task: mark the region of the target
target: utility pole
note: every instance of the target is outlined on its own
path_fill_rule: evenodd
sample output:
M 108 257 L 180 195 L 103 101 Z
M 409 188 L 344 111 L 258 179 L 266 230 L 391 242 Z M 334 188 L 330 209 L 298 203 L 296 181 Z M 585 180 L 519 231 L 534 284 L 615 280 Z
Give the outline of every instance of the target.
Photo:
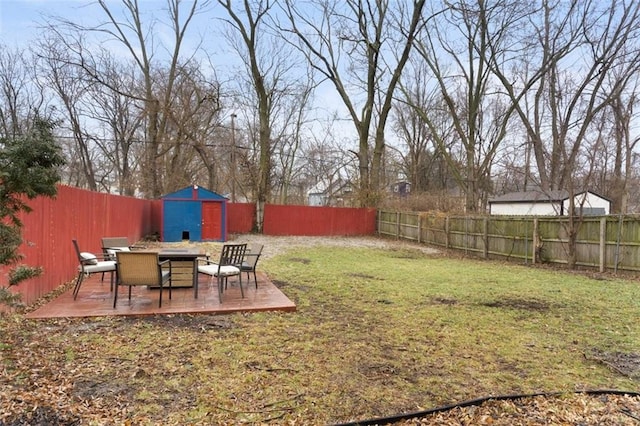
M 237 116 L 234 112 L 231 116 L 231 134 L 232 138 L 231 157 L 231 202 L 235 204 L 236 198 L 236 159 L 235 153 L 236 149 L 235 126 L 235 120 Z

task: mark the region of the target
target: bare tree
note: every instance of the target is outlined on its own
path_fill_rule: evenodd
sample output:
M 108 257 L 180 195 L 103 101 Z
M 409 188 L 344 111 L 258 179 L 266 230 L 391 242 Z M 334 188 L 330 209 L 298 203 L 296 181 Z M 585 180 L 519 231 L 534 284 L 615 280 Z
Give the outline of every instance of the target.
M 448 182 L 451 176 L 443 152 L 450 157 L 456 157 L 456 153 L 452 152 L 454 131 L 452 121 L 446 111 L 443 99 L 438 90 L 429 88 L 429 71 L 423 61 L 413 59 L 405 71 L 401 88 L 402 95 L 394 107 L 395 122 L 394 126 L 398 139 L 404 144 L 397 150 L 402 162 L 402 168 L 411 185 L 411 190 L 413 194 L 438 191 L 448 188 Z M 433 127 L 437 128 L 437 137 L 443 142 L 441 147 L 436 142 L 432 130 L 421 116 L 428 111 L 429 120 Z
M 380 196 L 380 183 L 385 145 L 385 129 L 391 110 L 394 93 L 413 46 L 414 38 L 421 28 L 424 0 L 404 2 L 349 0 L 345 2 L 317 0 L 302 7 L 291 0 L 285 0 L 285 11 L 289 21 L 289 28 L 282 28 L 294 36 L 298 47 L 312 67 L 335 88 L 348 112 L 358 136 L 358 152 L 360 192 L 360 204 L 367 206 L 375 205 Z
M 82 69 L 68 65 L 69 59 L 67 50 L 58 42 L 58 38 L 54 34 L 50 37 L 46 37 L 41 40 L 38 47 L 38 51 L 40 74 L 46 83 L 56 95 L 64 112 L 66 119 L 64 125 L 68 126 L 69 134 L 74 143 L 73 150 L 70 154 L 71 161 L 70 166 L 77 165 L 78 179 L 84 186 L 93 191 L 97 191 L 96 174 L 96 155 L 99 155 L 85 129 L 83 113 L 81 105 L 82 98 L 86 96 L 87 86 L 86 80 L 82 74 Z M 73 176 L 74 169 L 70 172 Z
M 257 203 L 256 228 L 259 232 L 262 228 L 264 205 L 271 197 L 274 169 L 272 157 L 280 142 L 281 152 L 291 156 L 288 160 L 293 160 L 295 156 L 295 144 L 299 143 L 299 135 L 295 135 L 296 122 L 300 123 L 309 98 L 310 89 L 308 84 L 296 84 L 290 70 L 297 68 L 295 62 L 276 36 L 271 33 L 271 18 L 276 2 L 271 0 L 244 1 L 236 7 L 231 0 L 217 0 L 224 9 L 228 18 L 224 19 L 230 28 L 226 35 L 232 48 L 241 58 L 248 82 L 237 81 L 241 89 L 238 93 L 239 102 L 244 104 L 245 110 L 244 114 L 252 110 L 256 111 L 257 121 L 248 117 L 243 121 L 247 127 L 255 122 L 257 129 L 256 135 L 257 173 L 252 174 L 255 186 L 254 196 Z M 286 136 L 286 129 L 291 127 L 290 119 L 293 119 L 293 135 Z M 250 86 L 251 91 L 241 90 Z M 297 103 L 290 101 L 297 98 Z M 284 145 L 289 145 L 285 150 Z
M 597 129 L 599 115 L 611 104 L 611 99 L 627 84 L 630 76 L 637 72 L 640 53 L 638 43 L 640 32 L 640 2 L 619 2 L 605 3 L 588 0 L 575 0 L 567 4 L 544 1 L 539 11 L 529 19 L 534 32 L 520 46 L 528 53 L 526 60 L 519 58 L 520 63 L 495 58 L 490 61 L 492 70 L 505 89 L 532 145 L 542 190 L 565 189 L 569 191 L 569 266 L 573 266 L 575 243 L 579 223 L 574 216 L 579 211 L 574 204 L 574 196 L 578 182 L 577 173 L 585 156 L 583 150 L 589 134 Z M 534 89 L 524 98 L 514 81 Z M 592 164 L 587 174 L 593 171 Z M 617 77 L 612 79 L 613 71 Z
M 632 178 L 633 167 L 632 162 L 635 149 L 640 141 L 640 136 L 632 134 L 633 122 L 639 117 L 636 109 L 640 95 L 639 79 L 636 72 L 627 74 L 628 83 L 620 86 L 620 90 L 613 93 L 610 99 L 608 108 L 604 110 L 604 114 L 611 117 L 612 140 L 614 141 L 613 151 L 613 168 L 609 186 L 606 192 L 612 200 L 612 212 L 627 213 L 629 196 L 628 185 Z
M 545 190 L 563 189 L 570 185 L 571 178 L 584 141 L 599 113 L 610 104 L 611 97 L 619 92 L 638 65 L 638 16 L 640 4 L 633 2 L 627 4 L 616 2 L 607 4 L 588 0 L 575 0 L 567 5 L 544 1 L 539 12 L 530 18 L 534 32 L 525 38 L 538 44 L 527 43 L 525 56 L 514 58 L 521 63 L 517 66 L 515 61 L 491 61 L 492 70 L 505 88 L 532 145 L 541 187 Z M 526 97 L 521 96 L 518 86 L 514 81 L 525 87 L 532 87 Z M 616 69 L 619 77 L 612 82 L 611 73 Z
M 38 115 L 42 119 L 47 119 L 46 112 L 42 110 L 46 106 L 44 91 L 40 91 L 32 82 L 35 73 L 32 64 L 32 59 L 29 52 L 21 49 L 12 49 L 7 46 L 0 45 L 0 137 L 12 139 L 27 132 Z
M 110 192 L 115 187 L 119 194 L 131 196 L 135 195 L 138 187 L 137 177 L 140 172 L 140 165 L 143 159 L 144 151 L 141 143 L 144 139 L 144 115 L 136 100 L 123 94 L 134 90 L 137 82 L 134 64 L 120 63 L 109 57 L 104 57 L 101 66 L 103 78 L 109 85 L 91 85 L 87 94 L 88 99 L 85 103 L 86 114 L 97 124 L 92 140 L 100 149 L 107 160 L 101 169 L 97 171 L 102 188 Z M 117 88 L 112 91 L 109 87 Z
M 466 211 L 474 212 L 481 208 L 490 189 L 490 175 L 497 151 L 506 136 L 509 123 L 513 110 L 507 97 L 496 91 L 490 65 L 502 59 L 510 50 L 513 40 L 529 10 L 523 3 L 478 0 L 474 1 L 461 0 L 454 3 L 448 3 L 444 13 L 436 14 L 427 29 L 421 33 L 416 46 L 416 50 L 429 69 L 434 80 L 432 87 L 436 87 L 443 100 L 443 106 L 450 118 L 456 136 L 460 144 L 460 158 L 455 158 L 456 151 L 446 149 L 446 140 L 433 117 L 438 116 L 415 105 L 420 116 L 429 127 L 440 152 L 445 158 L 459 186 L 466 196 Z M 442 7 L 436 3 L 433 8 Z
M 139 183 L 144 195 L 154 198 L 160 196 L 165 189 L 165 184 L 162 179 L 162 166 L 168 164 L 162 157 L 172 153 L 174 146 L 166 135 L 170 120 L 170 111 L 174 95 L 174 86 L 181 68 L 189 63 L 193 57 L 183 57 L 182 50 L 187 32 L 195 16 L 207 7 L 209 0 L 166 0 L 167 26 L 171 34 L 170 41 L 164 44 L 153 38 L 155 21 L 146 21 L 138 0 L 120 0 L 121 9 L 117 10 L 113 3 L 103 0 L 97 0 L 96 3 L 106 19 L 99 26 L 85 27 L 68 20 L 59 20 L 49 25 L 50 30 L 60 33 L 60 40 L 71 53 L 70 64 L 80 67 L 96 82 L 118 92 L 116 87 L 110 86 L 100 67 L 100 55 L 96 56 L 81 39 L 83 34 L 92 34 L 124 47 L 125 51 L 136 65 L 141 83 L 133 92 L 120 93 L 141 102 L 145 126 L 145 159 L 141 168 L 142 178 Z M 159 59 L 163 54 L 160 49 L 166 52 L 166 67 Z M 63 34 L 61 29 L 70 30 Z

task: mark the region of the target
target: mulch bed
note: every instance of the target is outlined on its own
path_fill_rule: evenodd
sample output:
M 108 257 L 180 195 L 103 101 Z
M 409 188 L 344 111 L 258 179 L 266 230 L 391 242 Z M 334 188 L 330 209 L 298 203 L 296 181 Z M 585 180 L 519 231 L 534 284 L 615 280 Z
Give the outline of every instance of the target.
M 453 406 L 435 409 L 433 413 L 426 415 L 406 415 L 404 420 L 382 419 L 375 419 L 352 424 L 369 425 L 441 425 L 445 426 L 456 425 L 496 425 L 505 426 L 528 425 L 573 425 L 580 426 L 597 425 L 636 426 L 640 425 L 640 394 L 630 395 L 602 392 L 581 393 L 558 395 L 546 395 L 527 397 L 507 397 L 503 399 L 489 399 L 480 403 L 471 402 L 465 406 Z

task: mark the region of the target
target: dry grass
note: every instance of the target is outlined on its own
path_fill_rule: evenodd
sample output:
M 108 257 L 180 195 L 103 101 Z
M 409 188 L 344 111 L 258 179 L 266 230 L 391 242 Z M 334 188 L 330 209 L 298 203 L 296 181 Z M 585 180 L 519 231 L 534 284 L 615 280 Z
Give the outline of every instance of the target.
M 0 318 L 3 334 L 0 341 L 0 423 L 21 413 L 35 413 L 35 407 L 50 407 L 60 419 L 81 419 L 82 424 L 243 424 L 323 424 L 409 412 L 493 394 L 603 388 L 636 390 L 640 381 L 638 364 L 640 289 L 636 281 L 594 279 L 567 273 L 433 255 L 409 246 L 369 239 L 370 243 L 324 245 L 309 237 L 298 243 L 268 244 L 261 266 L 298 306 L 298 312 L 223 316 L 171 316 L 140 319 L 112 318 L 72 320 L 29 321 L 17 314 Z

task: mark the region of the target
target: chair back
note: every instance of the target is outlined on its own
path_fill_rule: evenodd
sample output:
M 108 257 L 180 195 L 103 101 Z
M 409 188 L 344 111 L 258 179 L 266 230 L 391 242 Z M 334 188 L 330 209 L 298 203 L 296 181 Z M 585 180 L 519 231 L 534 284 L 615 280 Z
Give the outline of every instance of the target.
M 101 245 L 104 258 L 107 259 L 116 260 L 114 255 L 115 251 L 111 248 L 117 248 L 121 250 L 125 248 L 127 249 L 123 251 L 128 251 L 129 243 L 127 237 L 102 237 L 101 240 Z
M 72 240 L 79 263 L 82 264 L 84 259 L 81 257 L 81 253 L 76 239 L 72 239 Z
M 119 284 L 132 286 L 139 285 L 157 285 L 161 283 L 162 277 L 161 268 L 159 264 L 159 257 L 158 253 L 150 252 L 128 252 L 116 251 L 117 263 L 117 275 Z
M 244 264 L 252 269 L 254 269 L 257 263 L 262 251 L 264 246 L 261 244 L 252 244 L 246 254 L 246 258 Z
M 219 265 L 224 266 L 229 265 L 241 268 L 244 258 L 247 246 L 246 242 L 241 244 L 227 244 L 223 245 L 222 251 L 220 257 Z
M 101 246 L 103 251 L 108 248 L 116 248 L 129 247 L 129 243 L 127 237 L 102 237 L 101 240 Z
M 80 267 L 84 269 L 85 266 L 97 264 L 98 260 L 94 254 L 87 252 L 81 252 L 78 244 L 76 239 L 72 239 L 72 240 L 77 257 Z

